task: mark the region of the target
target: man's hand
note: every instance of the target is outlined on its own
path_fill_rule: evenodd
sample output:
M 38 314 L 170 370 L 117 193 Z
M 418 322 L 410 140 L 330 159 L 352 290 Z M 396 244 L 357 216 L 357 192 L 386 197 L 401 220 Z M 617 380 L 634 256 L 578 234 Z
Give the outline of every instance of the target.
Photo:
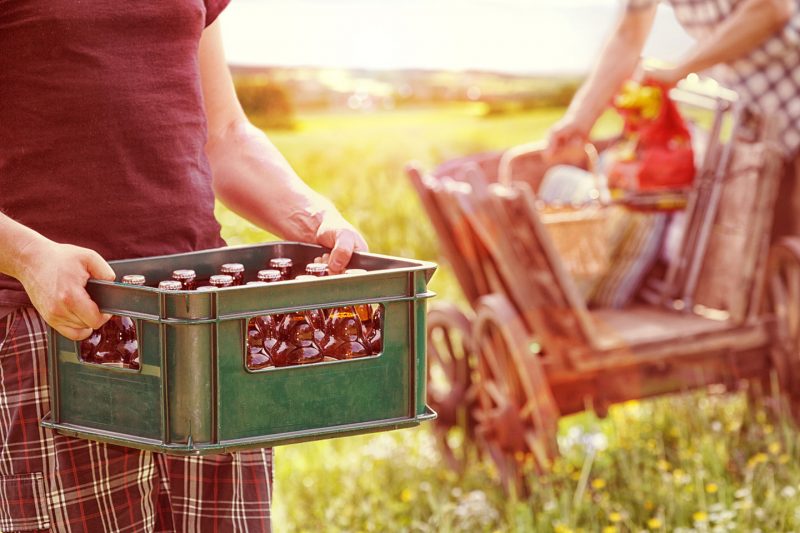
M 93 250 L 66 244 L 61 244 L 42 239 L 31 243 L 20 252 L 25 258 L 24 267 L 18 276 L 34 306 L 39 312 L 47 323 L 63 335 L 73 340 L 81 340 L 87 338 L 94 329 L 99 329 L 111 316 L 101 313 L 85 289 L 87 281 L 91 278 L 113 281 L 116 277 L 114 272 L 105 260 Z
M 328 257 L 322 259 L 327 261 L 330 272 L 336 274 L 343 272 L 346 268 L 354 251 L 367 251 L 368 247 L 362 236 L 336 210 L 325 212 L 321 223 L 316 233 L 316 243 L 332 249 Z
M 592 125 L 591 121 L 572 116 L 568 114 L 553 126 L 549 132 L 546 156 L 550 163 L 557 163 L 578 164 L 586 158 L 585 148 Z

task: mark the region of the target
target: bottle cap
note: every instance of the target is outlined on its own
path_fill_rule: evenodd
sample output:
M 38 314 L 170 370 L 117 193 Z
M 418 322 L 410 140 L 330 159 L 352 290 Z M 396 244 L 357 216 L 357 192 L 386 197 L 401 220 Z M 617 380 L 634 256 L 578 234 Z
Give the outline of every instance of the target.
M 293 266 L 293 260 L 290 258 L 273 258 L 269 260 L 269 266 L 273 268 L 285 268 Z
M 243 264 L 237 263 L 229 263 L 221 265 L 220 271 L 224 273 L 237 273 L 244 272 L 245 269 Z
M 218 275 L 212 275 L 209 279 L 209 283 L 215 287 L 227 287 L 232 285 L 234 280 L 232 276 L 225 274 Z
M 297 281 L 314 281 L 319 278 L 317 276 L 309 275 L 299 275 L 293 279 Z
M 196 277 L 196 272 L 191 269 L 179 269 L 173 271 L 172 275 L 173 279 L 180 280 L 188 280 Z
M 146 281 L 145 276 L 137 274 L 133 274 L 131 275 L 126 275 L 122 277 L 122 283 L 128 285 L 133 285 L 140 286 L 144 285 Z
M 352 268 L 354 269 L 348 269 L 343 272 L 347 275 L 359 275 L 366 274 L 368 271 L 364 269 Z
M 263 281 L 250 281 L 245 284 L 247 286 L 264 286 L 268 285 L 268 283 Z
M 324 263 L 310 263 L 306 265 L 305 273 L 310 275 L 323 276 L 327 275 L 328 265 Z
M 211 286 L 209 285 L 205 285 L 207 286 L 202 286 L 197 288 L 196 291 L 201 292 L 211 291 L 216 290 L 216 287 Z
M 164 280 L 159 283 L 158 288 L 161 290 L 172 291 L 181 290 L 183 285 L 178 281 L 174 280 Z
M 259 271 L 257 275 L 259 281 L 267 282 L 274 281 L 279 281 L 282 276 L 280 270 L 270 269 L 265 269 Z

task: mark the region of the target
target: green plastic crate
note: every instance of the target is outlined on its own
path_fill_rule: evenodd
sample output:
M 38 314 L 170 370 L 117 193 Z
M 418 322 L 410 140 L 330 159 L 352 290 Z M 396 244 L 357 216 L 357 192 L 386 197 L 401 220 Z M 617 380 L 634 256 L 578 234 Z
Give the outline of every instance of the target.
M 137 325 L 141 370 L 116 368 L 80 361 L 79 344 L 49 330 L 48 366 L 52 411 L 41 423 L 64 434 L 176 455 L 207 454 L 409 427 L 434 418 L 436 414 L 426 406 L 426 299 L 434 295 L 426 287 L 436 267 L 431 263 L 358 252 L 349 266 L 370 271 L 362 276 L 332 276 L 306 282 L 284 282 L 265 286 L 239 287 L 206 292 L 186 291 L 169 292 L 92 280 L 86 289 L 104 312 L 132 317 Z M 359 359 L 250 371 L 245 366 L 247 321 L 257 315 L 350 305 L 357 303 L 383 304 L 383 353 Z M 315 245 L 280 242 L 140 259 L 111 262 L 119 280 L 125 274 L 143 273 L 151 283 L 168 278 L 175 268 L 193 268 L 201 279 L 215 273 L 221 263 L 242 262 L 249 275 L 261 268 L 270 257 L 292 257 L 297 268 L 327 251 Z

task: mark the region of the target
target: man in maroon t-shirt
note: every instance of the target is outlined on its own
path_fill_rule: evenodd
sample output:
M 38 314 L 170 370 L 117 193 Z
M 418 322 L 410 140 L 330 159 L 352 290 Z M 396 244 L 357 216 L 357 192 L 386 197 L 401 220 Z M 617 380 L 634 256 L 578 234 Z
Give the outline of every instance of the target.
M 329 263 L 333 271 L 343 271 L 353 251 L 367 248 L 362 238 L 328 201 L 307 187 L 261 131 L 249 124 L 237 100 L 223 54 L 219 27 L 213 21 L 229 0 L 176 0 L 168 2 L 130 2 L 55 0 L 0 1 L 0 433 L 0 531 L 266 531 L 270 529 L 271 450 L 188 458 L 174 457 L 66 437 L 41 428 L 38 421 L 48 412 L 45 321 L 69 339 L 81 340 L 107 320 L 84 290 L 88 278 L 112 280 L 116 275 L 105 260 L 190 251 L 224 245 L 213 212 L 215 196 L 243 217 L 287 239 L 318 243 L 331 248 Z

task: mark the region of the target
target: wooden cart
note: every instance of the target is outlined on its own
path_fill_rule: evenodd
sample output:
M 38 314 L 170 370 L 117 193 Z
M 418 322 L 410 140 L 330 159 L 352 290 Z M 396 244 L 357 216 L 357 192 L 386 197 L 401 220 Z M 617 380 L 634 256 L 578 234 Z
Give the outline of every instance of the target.
M 709 143 L 691 191 L 687 192 L 686 227 L 678 255 L 659 280 L 651 280 L 650 301 L 621 309 L 589 309 L 566 270 L 548 229 L 547 217 L 537 203 L 536 190 L 548 166 L 542 146 L 534 144 L 499 153 L 477 155 L 445 163 L 429 175 L 411 164 L 407 172 L 439 237 L 442 252 L 456 276 L 472 309 L 466 313 L 447 303 L 431 310 L 428 329 L 431 382 L 428 397 L 439 414 L 437 431 L 445 444 L 450 427 L 461 426 L 467 443 L 474 443 L 495 462 L 505 484 L 524 490 L 521 477 L 524 463 L 546 468 L 557 452 L 556 434 L 559 417 L 591 408 L 602 416 L 610 404 L 717 384 L 734 388 L 745 380 L 766 382 L 774 368 L 789 396 L 800 395 L 800 306 L 800 239 L 785 238 L 770 247 L 773 208 L 784 166 L 768 121 L 759 120 L 729 93 L 708 95 L 673 89 L 671 96 L 684 105 L 707 110 Z M 445 445 L 448 460 L 456 465 L 460 454 Z

